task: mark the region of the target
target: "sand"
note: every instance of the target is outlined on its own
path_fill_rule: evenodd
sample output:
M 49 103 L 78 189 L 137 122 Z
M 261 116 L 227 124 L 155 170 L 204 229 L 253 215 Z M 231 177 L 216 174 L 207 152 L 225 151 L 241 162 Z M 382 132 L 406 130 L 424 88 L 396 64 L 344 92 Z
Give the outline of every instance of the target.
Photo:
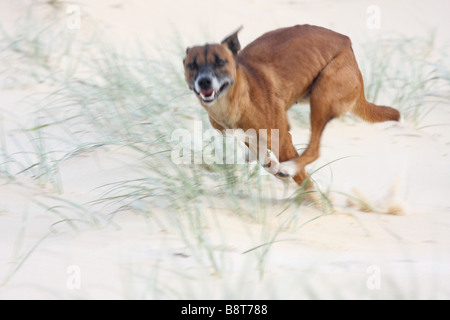
M 350 119 L 331 122 L 324 133 L 320 159 L 310 166 L 311 171 L 339 158 L 316 174 L 317 185 L 333 192 L 332 199 L 337 211 L 323 216 L 320 208 L 312 207 L 301 210 L 296 226 L 287 226 L 279 231 L 263 265 L 255 265 L 255 255 L 242 253 L 268 241 L 277 231 L 277 216 L 271 216 L 274 228 L 243 219 L 219 205 L 204 214 L 213 235 L 214 253 L 220 258 L 222 274 L 208 264 L 200 265 L 195 254 L 173 227 L 159 227 L 144 215 L 126 211 L 116 214 L 113 224 L 105 224 L 101 215 L 98 227 L 81 228 L 77 233 L 65 226 L 53 232 L 52 225 L 66 214 L 81 217 L 86 213 L 67 201 L 83 204 L 96 199 L 103 191 L 96 188 L 111 183 L 140 177 L 139 161 L 130 150 L 109 147 L 73 157 L 61 163 L 59 169 L 60 191 L 51 185 L 40 184 L 22 173 L 14 177 L 0 176 L 0 299 L 327 299 L 450 299 L 450 161 L 450 107 L 448 103 L 439 105 L 417 126 L 411 122 L 368 124 Z M 184 45 L 218 41 L 239 26 L 245 25 L 240 37 L 243 46 L 265 31 L 298 23 L 309 23 L 326 27 L 351 36 L 357 57 L 361 50 L 361 44 L 368 39 L 399 33 L 408 36 L 426 36 L 431 28 L 437 29 L 436 42 L 440 45 L 448 44 L 450 24 L 447 14 L 450 5 L 448 1 L 242 1 L 101 1 L 91 2 L 73 1 L 81 10 L 80 32 L 88 28 L 83 19 L 88 16 L 104 29 L 103 37 L 114 40 L 119 47 L 139 41 L 150 44 L 171 41 L 174 30 L 179 30 Z M 52 83 L 36 83 L 29 79 L 14 81 L 7 72 L 0 75 L 0 124 L 6 133 L 2 139 L 14 139 L 14 130 L 31 119 L 33 111 L 23 100 L 31 94 L 52 91 Z M 31 2 L 25 0 L 0 3 L 0 20 L 5 29 L 12 30 L 16 19 L 24 15 Z M 369 5 L 379 6 L 381 18 L 379 28 L 369 29 L 367 22 Z M 301 145 L 307 142 L 309 130 L 293 126 L 294 143 Z M 44 15 L 48 5 L 43 1 L 36 5 Z M 155 217 L 163 217 L 163 210 L 154 210 Z M 280 182 L 274 180 L 277 190 L 281 190 Z M 362 202 L 378 212 L 372 212 Z

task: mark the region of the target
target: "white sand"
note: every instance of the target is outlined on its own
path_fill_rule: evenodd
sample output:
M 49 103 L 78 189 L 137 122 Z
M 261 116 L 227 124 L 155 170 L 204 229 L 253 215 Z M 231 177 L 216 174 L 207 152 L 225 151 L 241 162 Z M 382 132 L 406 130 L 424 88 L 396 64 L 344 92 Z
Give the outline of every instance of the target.
M 370 125 L 352 121 L 334 121 L 327 128 L 323 137 L 321 158 L 311 166 L 310 171 L 340 157 L 349 157 L 333 163 L 316 175 L 318 184 L 333 191 L 333 201 L 338 209 L 336 213 L 321 217 L 297 229 L 291 225 L 277 235 L 266 262 L 264 278 L 259 278 L 254 253 L 241 253 L 270 240 L 282 218 L 272 217 L 272 228 L 246 221 L 229 210 L 215 209 L 204 213 L 213 234 L 214 252 L 222 261 L 223 277 L 218 277 L 211 266 L 201 267 L 173 227 L 163 228 L 141 215 L 125 211 L 114 217 L 117 227 L 87 228 L 75 233 L 67 227 L 52 235 L 50 226 L 62 217 L 38 205 L 43 202 L 49 207 L 63 205 L 55 196 L 82 204 L 94 199 L 103 191 L 95 188 L 111 182 L 140 177 L 138 159 L 124 149 L 101 148 L 89 154 L 73 157 L 60 165 L 61 195 L 50 186 L 41 188 L 23 174 L 12 181 L 0 176 L 0 285 L 0 299 L 23 298 L 49 299 L 54 298 L 112 299 L 141 298 L 225 299 L 378 298 L 450 299 L 450 161 L 450 105 L 440 105 L 431 112 L 420 126 L 429 126 L 419 130 L 407 122 Z M 170 41 L 173 30 L 179 30 L 186 45 L 218 41 L 239 26 L 245 25 L 240 37 L 243 45 L 269 29 L 300 23 L 321 25 L 349 35 L 352 39 L 357 56 L 363 40 L 395 33 L 422 36 L 436 27 L 438 44 L 449 44 L 449 1 L 375 1 L 381 11 L 381 29 L 367 29 L 367 8 L 373 1 L 226 1 L 135 1 L 104 1 L 80 2 L 82 18 L 87 15 L 105 29 L 105 36 L 116 41 L 117 45 L 133 43 L 136 39 L 149 43 Z M 51 90 L 51 86 L 29 82 L 19 87 L 13 83 L 0 92 L 0 122 L 7 133 L 6 139 L 13 137 L 17 119 L 26 124 L 32 112 L 20 100 L 31 93 Z M 0 20 L 7 30 L 13 27 L 14 21 L 24 13 L 30 1 L 2 1 L 0 5 Z M 349 206 L 348 197 L 337 192 L 358 197 L 380 212 L 403 214 L 399 215 L 362 212 L 358 203 Z M 297 226 L 321 214 L 318 208 L 305 208 L 296 222 Z M 293 128 L 294 143 L 305 144 L 308 138 L 309 130 Z M 18 260 L 33 251 L 10 279 Z M 0 82 L 5 87 L 9 80 L 0 73 Z M 157 209 L 151 214 L 161 218 L 165 213 Z M 71 216 L 84 214 L 72 208 Z

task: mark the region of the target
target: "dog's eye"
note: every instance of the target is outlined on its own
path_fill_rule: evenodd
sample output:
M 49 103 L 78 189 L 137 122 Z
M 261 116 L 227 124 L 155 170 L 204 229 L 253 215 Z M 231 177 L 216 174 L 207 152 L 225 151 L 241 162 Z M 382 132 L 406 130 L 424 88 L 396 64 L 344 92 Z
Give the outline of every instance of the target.
M 216 61 L 215 62 L 216 66 L 221 67 L 225 66 L 227 62 L 226 61 L 226 60 L 220 58 L 216 58 Z
M 193 61 L 191 62 L 187 65 L 187 68 L 190 70 L 196 70 L 198 66 L 196 62 L 194 61 Z

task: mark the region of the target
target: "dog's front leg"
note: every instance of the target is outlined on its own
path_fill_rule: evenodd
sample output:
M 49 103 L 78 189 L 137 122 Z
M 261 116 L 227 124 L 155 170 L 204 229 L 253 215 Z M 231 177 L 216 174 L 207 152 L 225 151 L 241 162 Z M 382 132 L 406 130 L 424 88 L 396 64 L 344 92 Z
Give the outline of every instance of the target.
M 279 173 L 279 169 L 280 163 L 276 155 L 269 149 L 268 149 L 264 160 L 262 163 L 263 168 L 268 172 L 276 176 L 277 177 L 284 178 L 283 176 L 278 174 Z

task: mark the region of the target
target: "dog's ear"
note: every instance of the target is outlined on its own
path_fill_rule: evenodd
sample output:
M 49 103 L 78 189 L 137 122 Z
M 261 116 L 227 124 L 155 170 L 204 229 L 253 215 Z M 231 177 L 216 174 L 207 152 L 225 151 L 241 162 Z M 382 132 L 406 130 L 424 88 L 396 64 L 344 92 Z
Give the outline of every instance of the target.
M 226 37 L 221 43 L 227 45 L 227 47 L 231 50 L 234 55 L 237 55 L 238 52 L 241 48 L 238 38 L 238 33 L 242 30 L 243 26 L 241 26 L 232 34 Z
M 186 49 L 186 55 L 183 59 L 183 64 L 184 64 L 187 57 L 188 53 L 190 49 L 188 46 Z

